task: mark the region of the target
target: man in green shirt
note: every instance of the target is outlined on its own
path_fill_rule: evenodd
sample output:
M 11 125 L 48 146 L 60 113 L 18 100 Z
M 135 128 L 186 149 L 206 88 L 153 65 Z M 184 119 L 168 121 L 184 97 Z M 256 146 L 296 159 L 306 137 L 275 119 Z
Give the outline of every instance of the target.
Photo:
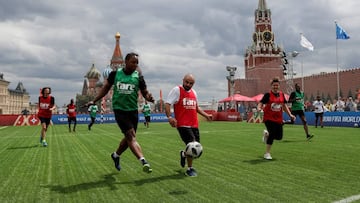
M 98 106 L 95 104 L 93 104 L 89 106 L 88 110 L 90 117 L 91 121 L 88 125 L 88 130 L 91 130 L 92 125 L 95 123 L 96 116 L 98 111 Z
M 112 105 L 116 121 L 124 136 L 121 140 L 116 151 L 111 154 L 116 169 L 120 171 L 121 170 L 120 161 L 120 156 L 126 149 L 130 148 L 133 153 L 143 166 L 143 171 L 147 173 L 151 173 L 152 169 L 144 157 L 142 150 L 136 139 L 136 133 L 138 122 L 138 92 L 139 90 L 146 101 L 154 102 L 152 95 L 147 89 L 146 83 L 139 67 L 138 66 L 138 54 L 134 53 L 128 53 L 125 58 L 125 67 L 112 71 L 104 82 L 103 87 L 93 101 L 90 101 L 87 105 L 95 103 L 107 94 L 112 86 L 113 88 Z
M 149 128 L 149 124 L 151 119 L 151 108 L 147 101 L 145 101 L 145 104 L 143 106 L 142 111 L 144 115 L 145 120 L 144 125 L 148 128 Z
M 306 139 L 309 140 L 315 135 L 311 135 L 308 130 L 308 127 L 305 115 L 304 97 L 304 93 L 302 92 L 299 84 L 295 84 L 295 91 L 290 94 L 289 101 L 292 105 L 291 106 L 291 112 L 295 117 L 298 116 L 299 116 L 303 124 L 304 129 L 306 134 Z M 295 120 L 291 120 L 289 123 L 293 124 Z

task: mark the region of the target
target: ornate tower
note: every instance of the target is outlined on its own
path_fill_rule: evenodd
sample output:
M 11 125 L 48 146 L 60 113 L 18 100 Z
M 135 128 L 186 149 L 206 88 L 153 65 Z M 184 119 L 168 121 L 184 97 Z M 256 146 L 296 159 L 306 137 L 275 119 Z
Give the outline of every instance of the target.
M 123 56 L 120 47 L 120 34 L 118 31 L 115 35 L 116 42 L 113 55 L 111 61 L 110 67 L 114 70 L 118 68 L 118 67 L 122 67 L 124 64 Z
M 272 29 L 271 11 L 267 7 L 265 0 L 259 0 L 257 8 L 254 13 L 255 17 L 254 22 L 255 28 L 251 38 L 252 44 L 246 50 L 244 58 L 245 75 L 245 79 L 240 79 L 235 81 L 235 92 L 239 92 L 242 94 L 252 96 L 269 90 L 269 82 L 272 78 L 277 77 L 281 80 L 284 80 L 282 64 L 282 57 L 280 54 L 284 50 L 274 43 L 275 35 Z
M 99 82 L 101 74 L 100 73 L 96 68 L 94 64 L 92 64 L 92 66 L 85 76 L 87 78 L 88 82 L 87 91 L 87 95 L 90 95 L 95 96 L 97 92 L 96 86 L 97 88 L 97 83 Z
M 267 8 L 265 0 L 259 0 L 258 8 L 255 11 L 255 28 L 254 32 L 252 36 L 252 45 L 247 48 L 244 61 L 245 65 L 245 78 L 250 79 L 255 79 L 259 78 L 259 74 L 266 76 L 270 79 L 274 77 L 279 77 L 280 79 L 284 79 L 283 72 L 281 66 L 281 56 L 278 54 L 283 51 L 279 46 L 274 43 L 275 35 L 272 30 L 271 10 Z

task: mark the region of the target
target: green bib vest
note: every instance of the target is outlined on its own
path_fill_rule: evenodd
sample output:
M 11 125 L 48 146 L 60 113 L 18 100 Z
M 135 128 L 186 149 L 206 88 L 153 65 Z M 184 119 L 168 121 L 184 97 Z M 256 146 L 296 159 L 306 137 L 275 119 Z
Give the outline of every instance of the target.
M 138 102 L 139 80 L 139 74 L 136 70 L 130 75 L 126 75 L 123 71 L 123 69 L 118 69 L 115 77 L 114 84 L 112 103 L 113 109 L 121 110 L 126 111 L 131 111 L 138 110 Z
M 299 92 L 295 91 L 295 101 L 292 103 L 291 110 L 295 111 L 296 110 L 304 110 L 304 94 L 303 92 Z

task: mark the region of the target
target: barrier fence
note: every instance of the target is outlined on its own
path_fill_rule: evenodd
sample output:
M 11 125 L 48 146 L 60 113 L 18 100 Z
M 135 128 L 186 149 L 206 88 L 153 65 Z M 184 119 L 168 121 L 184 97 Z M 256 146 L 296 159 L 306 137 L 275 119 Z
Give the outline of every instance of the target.
M 325 126 L 353 127 L 357 124 L 360 125 L 360 112 L 325 112 L 323 121 Z M 0 115 L 0 126 L 20 126 L 39 125 L 40 122 L 36 115 Z M 242 121 L 242 119 L 239 112 L 216 112 L 212 111 L 210 112 L 213 116 L 213 121 Z M 113 114 L 99 114 L 96 118 L 96 123 L 116 123 L 115 118 Z M 52 116 L 52 124 L 68 124 L 67 115 L 63 114 L 57 114 Z M 246 117 L 247 117 L 246 121 L 250 123 L 262 123 L 262 114 L 253 113 L 249 113 Z M 151 115 L 151 122 L 168 122 L 167 116 L 163 113 L 157 113 Z M 90 123 L 90 118 L 88 114 L 78 114 L 77 117 L 77 124 L 86 124 Z M 307 118 L 308 125 L 315 125 L 315 113 L 311 112 L 305 112 L 306 120 Z M 139 114 L 139 122 L 144 122 L 145 120 L 143 114 Z M 296 118 L 295 124 L 302 124 L 300 119 Z M 287 115 L 284 112 L 284 120 L 289 119 Z

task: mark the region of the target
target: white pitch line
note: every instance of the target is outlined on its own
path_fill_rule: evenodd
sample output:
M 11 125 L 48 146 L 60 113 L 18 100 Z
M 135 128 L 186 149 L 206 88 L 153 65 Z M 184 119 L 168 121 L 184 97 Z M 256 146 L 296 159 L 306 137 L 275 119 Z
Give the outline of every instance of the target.
M 334 203 L 348 203 L 358 200 L 360 200 L 360 195 L 353 195 L 355 196 L 351 196 L 347 198 L 337 201 L 333 202 Z
M 2 126 L 1 128 L 0 126 L 0 130 L 8 127 L 9 126 Z

